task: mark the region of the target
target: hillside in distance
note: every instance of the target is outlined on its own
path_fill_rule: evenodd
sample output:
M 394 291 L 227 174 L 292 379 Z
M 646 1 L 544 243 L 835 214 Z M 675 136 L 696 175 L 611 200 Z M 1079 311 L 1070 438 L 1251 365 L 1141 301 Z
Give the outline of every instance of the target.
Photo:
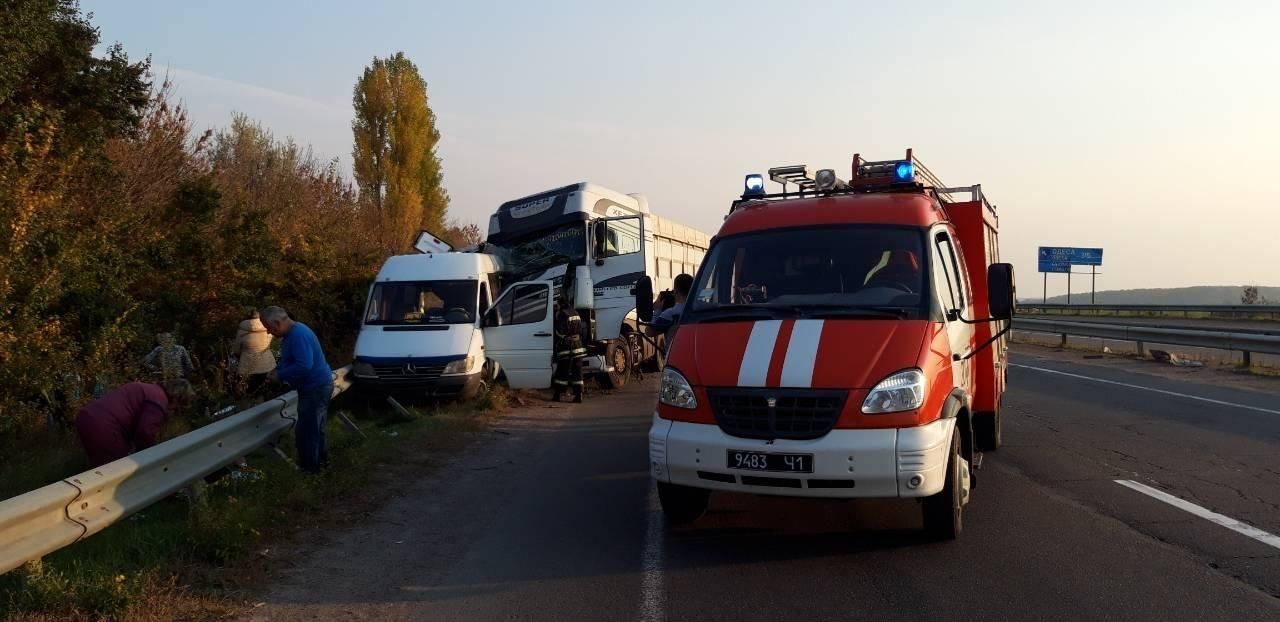
M 1163 305 L 1240 305 L 1244 286 L 1195 286 L 1193 287 L 1097 291 L 1096 304 L 1140 304 Z M 1259 293 L 1271 304 L 1280 304 L 1280 287 L 1259 287 Z M 1088 289 L 1073 291 L 1071 303 L 1076 304 L 1088 304 L 1090 296 Z M 1042 302 L 1039 296 L 1027 296 L 1025 292 L 1021 292 L 1020 300 L 1030 304 Z M 1067 300 L 1065 295 L 1048 297 L 1047 302 L 1051 304 L 1065 304 Z

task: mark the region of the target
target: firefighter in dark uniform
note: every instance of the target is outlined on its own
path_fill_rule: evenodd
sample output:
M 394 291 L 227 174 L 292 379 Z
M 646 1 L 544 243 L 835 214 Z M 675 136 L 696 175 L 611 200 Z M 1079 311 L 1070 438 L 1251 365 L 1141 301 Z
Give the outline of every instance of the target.
M 582 364 L 586 354 L 584 343 L 584 326 L 579 314 L 562 298 L 562 302 L 556 304 L 555 331 L 555 366 L 553 380 L 553 400 L 559 401 L 562 393 L 567 389 L 572 389 L 575 403 L 582 403 L 584 387 Z

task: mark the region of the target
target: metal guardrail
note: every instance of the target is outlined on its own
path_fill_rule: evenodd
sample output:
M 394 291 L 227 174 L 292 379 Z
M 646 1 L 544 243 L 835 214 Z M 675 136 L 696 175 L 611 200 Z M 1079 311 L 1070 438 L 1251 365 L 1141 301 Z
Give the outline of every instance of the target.
M 0 502 L 0 574 L 86 538 L 166 497 L 262 446 L 290 429 L 296 421 L 297 392 L 290 392 L 281 396 L 121 459 L 27 493 Z M 335 396 L 350 387 L 349 366 L 335 371 Z
M 1060 320 L 1040 319 L 1018 316 L 1013 321 L 1013 330 L 1058 334 L 1064 336 L 1076 336 L 1138 342 L 1140 351 L 1143 343 L 1152 343 L 1244 352 L 1246 365 L 1250 362 L 1250 353 L 1280 354 L 1280 336 L 1264 334 L 1149 326 L 1139 326 L 1093 322 L 1073 322 Z
M 1280 305 L 1154 305 L 1132 304 L 1082 304 L 1078 305 L 1019 303 L 1017 307 L 1020 314 L 1029 315 L 1061 315 L 1104 316 L 1135 315 L 1139 316 L 1223 319 L 1259 319 L 1280 321 Z

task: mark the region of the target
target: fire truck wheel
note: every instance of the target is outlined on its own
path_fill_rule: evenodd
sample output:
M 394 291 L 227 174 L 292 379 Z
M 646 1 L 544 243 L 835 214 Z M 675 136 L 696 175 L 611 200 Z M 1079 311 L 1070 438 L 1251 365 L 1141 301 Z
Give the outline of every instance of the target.
M 659 482 L 657 483 L 659 499 L 666 521 L 671 525 L 685 525 L 693 522 L 703 515 L 708 507 L 710 491 L 691 487 Z
M 630 374 L 631 358 L 627 342 L 623 339 L 614 339 L 607 344 L 605 355 L 605 363 L 614 369 L 606 374 L 607 382 L 610 389 L 622 389 L 626 384 Z
M 976 439 L 977 451 L 996 451 L 1002 444 L 1001 410 L 998 404 L 996 411 L 991 413 L 982 413 L 974 417 L 974 431 Z
M 953 432 L 950 452 L 948 458 L 946 479 L 943 490 L 932 496 L 924 498 L 922 507 L 925 536 L 932 540 L 955 540 L 962 531 L 962 516 L 963 510 L 959 436 Z

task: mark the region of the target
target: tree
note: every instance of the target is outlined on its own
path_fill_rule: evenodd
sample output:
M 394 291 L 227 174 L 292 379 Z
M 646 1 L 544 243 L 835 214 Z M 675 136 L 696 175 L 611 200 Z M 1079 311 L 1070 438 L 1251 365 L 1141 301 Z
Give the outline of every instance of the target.
M 475 245 L 483 241 L 483 235 L 480 229 L 477 225 L 471 223 L 463 225 L 455 223 L 449 225 L 439 234 L 442 239 L 456 249 L 460 249 Z
M 1270 304 L 1270 301 L 1260 293 L 1259 287 L 1255 285 L 1250 285 L 1244 287 L 1241 297 L 1241 303 L 1248 305 L 1263 305 Z
M 440 137 L 435 125 L 436 119 L 428 104 L 426 85 L 417 68 L 401 51 L 386 59 L 375 58 L 355 84 L 353 96 L 355 115 L 352 124 L 354 143 L 353 154 L 355 178 L 361 192 L 361 199 L 377 213 L 382 242 L 389 252 L 398 252 L 405 248 L 419 229 L 442 231 L 449 198 L 443 186 L 441 164 L 435 150 Z

